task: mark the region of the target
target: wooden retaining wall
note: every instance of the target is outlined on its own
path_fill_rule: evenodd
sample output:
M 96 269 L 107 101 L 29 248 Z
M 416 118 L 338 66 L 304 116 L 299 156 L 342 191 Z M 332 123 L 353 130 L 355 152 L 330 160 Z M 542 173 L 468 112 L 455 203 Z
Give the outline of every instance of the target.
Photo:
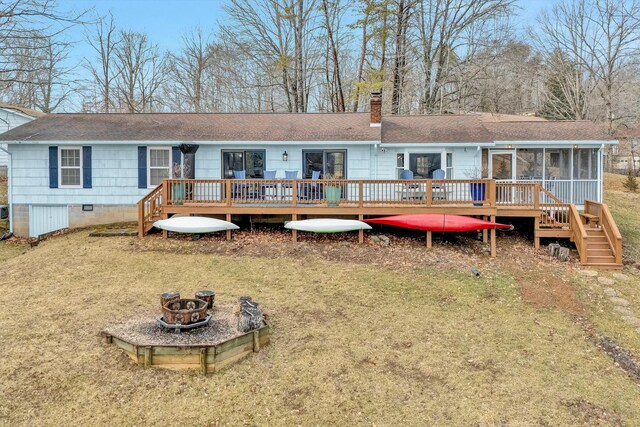
M 106 343 L 113 344 L 122 349 L 139 365 L 145 368 L 155 367 L 169 369 L 199 369 L 203 374 L 214 373 L 225 367 L 234 363 L 253 353 L 259 352 L 261 348 L 270 343 L 271 327 L 267 324 L 261 328 L 247 333 L 215 345 L 150 345 L 138 345 L 104 331 L 101 333 Z

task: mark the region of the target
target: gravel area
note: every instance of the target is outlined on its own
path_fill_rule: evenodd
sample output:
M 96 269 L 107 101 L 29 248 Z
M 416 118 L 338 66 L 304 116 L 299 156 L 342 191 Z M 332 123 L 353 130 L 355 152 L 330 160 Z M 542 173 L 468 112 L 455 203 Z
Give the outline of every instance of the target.
M 146 310 L 131 318 L 106 326 L 103 331 L 136 345 L 160 346 L 165 345 L 186 346 L 215 345 L 241 335 L 237 328 L 237 304 L 216 305 L 209 312 L 212 316 L 209 326 L 198 328 L 177 333 L 164 329 L 157 324 L 157 320 L 161 315 L 160 310 Z

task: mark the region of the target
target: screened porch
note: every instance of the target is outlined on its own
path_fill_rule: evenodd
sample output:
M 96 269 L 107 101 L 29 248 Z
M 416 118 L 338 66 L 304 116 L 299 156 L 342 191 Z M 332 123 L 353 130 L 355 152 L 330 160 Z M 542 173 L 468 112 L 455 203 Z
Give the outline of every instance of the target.
M 483 171 L 487 171 L 486 175 L 500 182 L 533 183 L 539 184 L 553 194 L 564 203 L 572 203 L 582 207 L 585 200 L 602 201 L 601 170 L 601 148 L 575 146 L 568 148 L 512 148 L 483 150 Z

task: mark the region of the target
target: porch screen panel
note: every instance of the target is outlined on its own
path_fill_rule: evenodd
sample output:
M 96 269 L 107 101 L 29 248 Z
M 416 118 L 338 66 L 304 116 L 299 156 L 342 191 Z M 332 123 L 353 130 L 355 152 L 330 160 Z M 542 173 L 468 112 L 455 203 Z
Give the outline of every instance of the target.
M 543 176 L 543 161 L 544 157 L 543 153 L 543 149 L 518 149 L 516 153 L 517 156 L 516 161 L 516 177 L 520 180 L 542 180 Z
M 433 172 L 437 169 L 441 169 L 441 153 L 410 153 L 409 158 L 409 168 L 414 174 L 414 179 L 431 179 Z
M 574 149 L 573 154 L 573 178 L 583 180 L 597 180 L 598 150 L 589 148 L 590 149 Z
M 571 149 L 546 149 L 545 156 L 545 179 L 550 180 L 571 180 Z

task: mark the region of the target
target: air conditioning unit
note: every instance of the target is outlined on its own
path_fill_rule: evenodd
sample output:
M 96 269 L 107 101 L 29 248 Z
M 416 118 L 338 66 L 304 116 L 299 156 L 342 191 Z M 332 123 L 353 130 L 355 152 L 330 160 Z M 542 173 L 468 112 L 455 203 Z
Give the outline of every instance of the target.
M 0 205 L 0 219 L 7 219 L 9 214 L 9 210 L 7 205 Z

